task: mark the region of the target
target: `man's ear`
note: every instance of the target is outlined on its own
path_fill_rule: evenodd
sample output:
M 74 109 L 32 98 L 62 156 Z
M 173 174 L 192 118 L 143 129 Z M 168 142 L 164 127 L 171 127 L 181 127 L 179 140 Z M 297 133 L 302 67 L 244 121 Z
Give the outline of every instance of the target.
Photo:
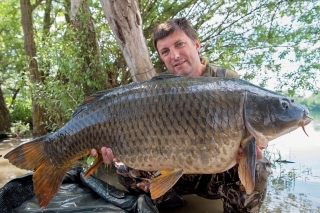
M 201 44 L 200 46 L 200 41 L 197 39 L 195 42 L 195 44 L 197 52 L 199 52 L 200 48 Z

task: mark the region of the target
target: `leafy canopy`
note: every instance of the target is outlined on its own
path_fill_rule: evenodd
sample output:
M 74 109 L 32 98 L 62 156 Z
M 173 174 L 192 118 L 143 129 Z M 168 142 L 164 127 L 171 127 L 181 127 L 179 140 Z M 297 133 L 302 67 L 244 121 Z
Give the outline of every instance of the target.
M 214 64 L 231 68 L 237 71 L 246 79 L 264 86 L 274 85 L 275 89 L 285 91 L 292 95 L 302 90 L 313 92 L 318 91 L 320 50 L 319 45 L 319 22 L 320 2 L 312 0 L 291 1 L 275 0 L 222 0 L 218 1 L 204 0 L 138 0 L 143 22 L 143 30 L 152 60 L 158 73 L 165 68 L 153 47 L 152 34 L 154 27 L 172 17 L 186 17 L 197 30 L 202 46 L 200 54 L 209 58 Z M 0 38 L 0 78 L 4 87 L 6 96 L 13 96 L 15 91 L 20 90 L 18 98 L 30 99 L 30 88 L 34 89 L 34 95 L 39 104 L 47 109 L 48 125 L 59 127 L 70 118 L 72 112 L 82 101 L 86 93 L 85 88 L 95 91 L 121 85 L 130 82 L 130 78 L 124 58 L 101 10 L 100 4 L 96 1 L 89 1 L 91 14 L 82 13 L 78 16 L 84 20 L 90 18 L 94 21 L 95 33 L 99 46 L 101 61 L 90 61 L 97 66 L 86 66 L 87 59 L 96 53 L 85 45 L 86 31 L 80 32 L 75 30 L 70 23 L 70 1 L 61 2 L 53 1 L 49 15 L 51 22 L 45 22 L 45 4 L 39 4 L 33 12 L 33 22 L 35 30 L 35 39 L 37 47 L 37 59 L 43 82 L 34 85 L 29 82 L 29 76 L 25 68 L 27 63 L 24 52 L 22 30 L 20 20 L 20 9 L 16 1 L 7 0 L 0 3 L 2 9 L 0 27 L 1 31 Z M 92 67 L 102 67 L 101 73 L 97 73 Z

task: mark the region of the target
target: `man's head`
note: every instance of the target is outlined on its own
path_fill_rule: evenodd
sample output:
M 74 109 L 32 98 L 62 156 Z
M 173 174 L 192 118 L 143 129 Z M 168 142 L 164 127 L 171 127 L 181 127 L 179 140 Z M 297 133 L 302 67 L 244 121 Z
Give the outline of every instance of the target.
M 193 41 L 194 41 L 198 40 L 197 33 L 185 18 L 174 18 L 176 19 L 171 19 L 157 26 L 157 27 L 154 32 L 153 37 L 154 45 L 157 51 L 158 51 L 157 44 L 158 40 L 160 40 L 168 36 L 174 32 L 180 30 L 181 30 Z
M 162 24 L 159 25 L 154 32 L 153 38 L 155 47 L 161 59 L 165 64 L 169 72 L 176 74 L 184 75 L 189 76 L 201 76 L 203 73 L 205 68 L 203 64 L 201 64 L 200 59 L 198 52 L 200 48 L 200 43 L 197 37 L 195 30 L 193 29 L 185 18 L 178 18 L 174 19 L 171 19 Z

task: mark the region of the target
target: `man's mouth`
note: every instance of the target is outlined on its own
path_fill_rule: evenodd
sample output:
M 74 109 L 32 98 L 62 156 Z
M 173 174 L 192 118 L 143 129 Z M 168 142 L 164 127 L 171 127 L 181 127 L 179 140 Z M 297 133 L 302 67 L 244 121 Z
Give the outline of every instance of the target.
M 174 67 L 176 67 L 181 65 L 186 61 L 184 60 L 182 61 L 180 61 L 173 64 Z

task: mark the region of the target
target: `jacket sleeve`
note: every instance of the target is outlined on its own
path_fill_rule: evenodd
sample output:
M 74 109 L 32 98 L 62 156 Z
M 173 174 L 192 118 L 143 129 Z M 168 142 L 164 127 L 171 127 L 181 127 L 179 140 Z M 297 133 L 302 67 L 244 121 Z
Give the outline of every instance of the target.
M 225 75 L 225 77 L 228 77 L 239 78 L 239 74 L 237 72 L 233 70 L 227 69 Z

